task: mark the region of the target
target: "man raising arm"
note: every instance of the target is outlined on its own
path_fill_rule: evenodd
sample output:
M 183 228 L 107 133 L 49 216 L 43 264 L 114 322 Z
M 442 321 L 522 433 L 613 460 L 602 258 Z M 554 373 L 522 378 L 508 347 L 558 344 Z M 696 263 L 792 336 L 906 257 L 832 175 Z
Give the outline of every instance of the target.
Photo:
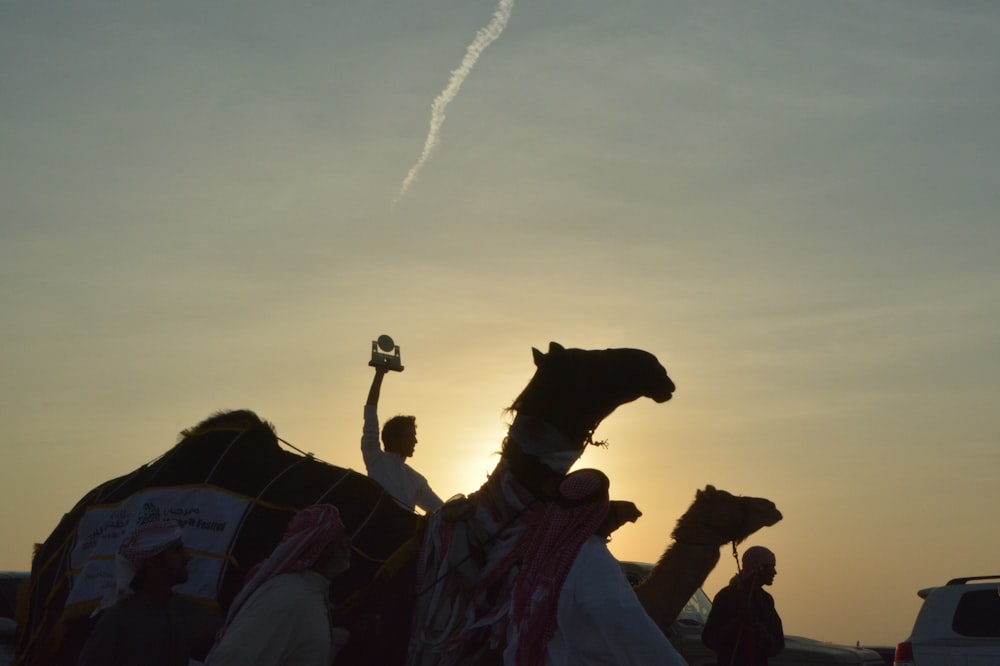
M 386 367 L 375 367 L 375 373 L 364 409 L 364 421 L 361 448 L 368 476 L 377 482 L 401 505 L 411 511 L 417 506 L 429 513 L 437 510 L 443 503 L 441 499 L 430 487 L 426 479 L 419 473 L 406 464 L 406 459 L 413 456 L 415 446 L 417 442 L 415 417 L 399 415 L 389 419 L 380 432 L 384 450 L 379 445 L 379 423 L 377 408 L 382 382 L 387 371 Z

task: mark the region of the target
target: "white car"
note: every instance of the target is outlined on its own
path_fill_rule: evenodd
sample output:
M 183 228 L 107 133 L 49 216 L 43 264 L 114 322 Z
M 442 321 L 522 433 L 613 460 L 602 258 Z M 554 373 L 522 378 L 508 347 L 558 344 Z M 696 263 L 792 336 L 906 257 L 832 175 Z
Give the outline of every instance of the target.
M 839 645 L 785 634 L 785 649 L 768 661 L 770 666 L 829 666 L 833 665 L 876 666 L 885 666 L 885 662 L 879 654 L 869 649 Z M 668 632 L 668 637 L 675 648 L 690 666 L 717 666 L 717 655 L 702 644 L 701 635 L 711 607 L 711 602 L 705 593 L 699 588 L 688 602 Z M 621 562 L 628 580 L 634 585 L 644 578 L 652 568 L 653 564 L 637 562 Z
M 924 600 L 909 638 L 896 646 L 894 666 L 994 666 L 1000 663 L 1000 576 L 979 576 L 953 579 L 942 586 L 920 589 L 917 594 Z

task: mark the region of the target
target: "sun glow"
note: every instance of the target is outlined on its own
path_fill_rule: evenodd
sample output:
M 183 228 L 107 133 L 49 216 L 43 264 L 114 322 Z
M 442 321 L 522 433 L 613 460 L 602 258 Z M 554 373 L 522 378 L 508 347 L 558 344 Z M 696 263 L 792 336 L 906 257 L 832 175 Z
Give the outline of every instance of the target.
M 441 435 L 445 438 L 435 444 L 433 453 L 428 446 L 422 451 L 426 457 L 421 461 L 417 461 L 417 465 L 430 480 L 435 491 L 444 499 L 457 494 L 467 495 L 480 488 L 499 461 L 499 454 L 506 431 L 506 425 L 498 420 L 494 425 L 485 427 L 479 424 L 473 426 L 455 425 Z

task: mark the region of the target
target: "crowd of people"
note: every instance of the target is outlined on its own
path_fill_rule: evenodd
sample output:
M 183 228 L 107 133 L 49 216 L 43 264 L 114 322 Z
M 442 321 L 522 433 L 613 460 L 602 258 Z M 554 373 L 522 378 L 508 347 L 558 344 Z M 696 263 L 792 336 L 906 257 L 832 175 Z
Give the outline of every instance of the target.
M 177 521 L 145 522 L 120 544 L 115 562 L 116 584 L 97 607 L 98 618 L 79 657 L 78 666 L 188 666 L 190 659 L 202 660 L 207 666 L 330 666 L 350 639 L 349 631 L 330 622 L 330 581 L 350 567 L 351 542 L 336 506 L 319 503 L 296 512 L 272 554 L 249 570 L 244 583 L 224 615 L 214 605 L 192 601 L 172 591 L 187 580 L 190 555 L 184 547 L 183 532 Z M 568 474 L 558 489 L 561 500 L 547 505 L 521 555 L 524 564 L 511 594 L 508 646 L 503 655 L 504 665 L 647 664 L 682 666 L 687 664 L 643 609 L 606 545 L 608 532 L 626 519 L 609 515 L 608 478 L 595 469 Z M 772 596 L 762 589 L 774 581 L 777 561 L 772 551 L 758 545 L 745 550 L 742 570 L 716 596 L 703 633 L 703 643 L 718 655 L 718 666 L 763 666 L 784 647 L 783 629 Z M 406 463 L 417 443 L 415 417 L 394 416 L 379 430 L 377 407 L 386 368 L 377 366 L 364 409 L 361 448 L 367 472 L 395 501 L 410 511 L 436 512 L 444 504 L 425 478 Z

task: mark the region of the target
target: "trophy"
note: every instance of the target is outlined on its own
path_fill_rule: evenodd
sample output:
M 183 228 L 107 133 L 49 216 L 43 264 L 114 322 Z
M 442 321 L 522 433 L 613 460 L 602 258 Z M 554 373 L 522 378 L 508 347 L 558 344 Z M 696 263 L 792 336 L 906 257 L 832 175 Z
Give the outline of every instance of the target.
M 382 334 L 377 339 L 372 341 L 372 349 L 371 358 L 369 365 L 373 367 L 383 367 L 389 370 L 401 372 L 404 368 L 401 363 L 400 349 L 389 335 Z

